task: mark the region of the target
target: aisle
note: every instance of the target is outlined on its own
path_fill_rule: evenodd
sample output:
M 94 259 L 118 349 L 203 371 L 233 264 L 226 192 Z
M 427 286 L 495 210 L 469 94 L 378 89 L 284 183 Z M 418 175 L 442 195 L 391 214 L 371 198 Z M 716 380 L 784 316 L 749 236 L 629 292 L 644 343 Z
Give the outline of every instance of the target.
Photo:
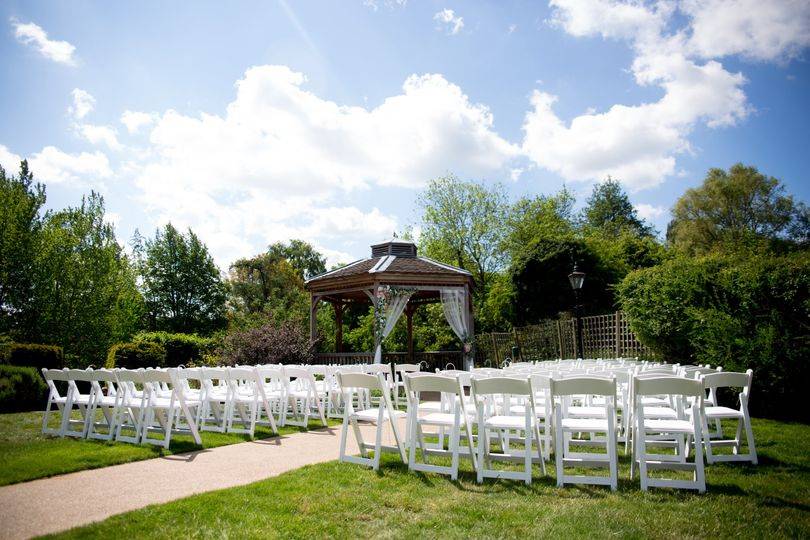
M 0 539 L 21 539 L 64 530 L 102 520 L 116 514 L 205 492 L 252 483 L 303 466 L 337 459 L 339 455 L 340 425 L 296 434 L 237 444 L 79 472 L 7 486 L 0 487 Z M 373 441 L 374 426 L 362 426 L 364 439 Z M 350 435 L 350 452 L 357 453 L 357 447 Z M 389 427 L 384 437 L 392 444 L 393 438 Z

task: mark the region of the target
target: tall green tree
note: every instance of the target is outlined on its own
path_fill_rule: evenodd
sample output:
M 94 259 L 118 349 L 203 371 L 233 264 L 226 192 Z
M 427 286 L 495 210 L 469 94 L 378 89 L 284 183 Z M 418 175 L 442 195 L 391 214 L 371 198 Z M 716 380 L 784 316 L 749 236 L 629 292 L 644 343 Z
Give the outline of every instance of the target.
M 207 333 L 223 327 L 226 322 L 225 311 L 226 289 L 220 277 L 220 273 L 207 248 L 191 230 L 182 235 L 170 222 L 161 230 L 156 231 L 155 238 L 145 240 L 141 264 L 142 284 L 151 325 L 154 329 L 174 332 Z
M 429 256 L 471 271 L 475 277 L 478 294 L 486 294 L 492 275 L 503 267 L 504 257 L 502 246 L 506 234 L 505 219 L 508 206 L 504 188 L 499 184 L 489 187 L 482 183 L 460 181 L 454 174 L 432 180 L 417 200 L 423 211 L 420 241 L 422 252 Z
M 595 185 L 591 195 L 587 200 L 586 205 L 582 212 L 582 221 L 585 228 L 611 235 L 617 235 L 624 230 L 629 230 L 641 236 L 650 236 L 654 234 L 654 230 L 639 217 L 635 208 L 619 182 L 609 176 L 606 180 Z
M 143 312 L 143 301 L 136 287 L 133 268 L 117 242 L 112 226 L 104 220 L 105 211 L 103 198 L 92 191 L 89 196 L 83 197 L 80 205 L 47 214 L 42 228 L 35 266 L 35 310 L 36 324 L 28 329 L 26 338 L 61 345 L 68 354 L 75 355 L 79 363 L 99 363 L 105 356 L 108 346 L 113 342 L 128 338 L 139 328 Z
M 680 251 L 690 254 L 704 254 L 714 250 L 730 251 L 757 246 L 784 238 L 794 239 L 800 242 L 806 241 L 807 227 L 802 228 L 801 224 L 807 221 L 806 208 L 794 202 L 793 197 L 785 193 L 785 188 L 777 178 L 766 176 L 753 167 L 737 163 L 727 171 L 717 168 L 710 169 L 701 186 L 687 190 L 676 203 L 673 210 L 673 218 L 668 227 L 667 240 Z
M 529 245 L 541 238 L 562 237 L 574 234 L 576 226 L 573 208 L 575 201 L 575 196 L 565 188 L 551 196 L 522 197 L 512 204 L 508 212 L 506 224 L 507 232 L 504 242 L 504 249 L 509 254 L 510 259 L 514 259 L 524 252 Z
M 34 270 L 38 239 L 42 224 L 40 210 L 46 199 L 44 185 L 33 182 L 33 174 L 29 171 L 27 161 L 21 161 L 19 176 L 10 175 L 0 166 L 0 333 L 27 328 L 32 322 L 32 306 L 35 290 Z
M 297 271 L 302 279 L 306 279 L 325 272 L 326 268 L 325 264 L 326 260 L 312 245 L 304 241 L 298 239 L 294 239 L 286 243 L 278 242 L 273 244 L 268 247 L 268 255 L 275 256 L 284 259 Z
M 231 265 L 228 280 L 229 303 L 235 315 L 264 315 L 279 320 L 302 320 L 307 313 L 308 299 L 303 287 L 303 280 L 298 269 L 294 268 L 290 262 L 276 253 L 267 252 L 251 258 L 240 259 Z

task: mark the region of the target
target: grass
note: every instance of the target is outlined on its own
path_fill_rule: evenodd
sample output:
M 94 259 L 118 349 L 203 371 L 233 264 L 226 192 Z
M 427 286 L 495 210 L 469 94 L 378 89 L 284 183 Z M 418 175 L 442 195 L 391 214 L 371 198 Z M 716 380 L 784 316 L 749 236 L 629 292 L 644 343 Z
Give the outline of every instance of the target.
M 207 448 L 211 448 L 248 441 L 250 436 L 242 434 L 227 434 L 211 432 L 201 432 L 202 446 L 196 445 L 190 435 L 173 435 L 169 449 L 150 445 L 143 445 L 47 436 L 41 433 L 42 412 L 0 414 L 0 486 L 82 470 L 124 463 Z M 255 438 L 262 439 L 274 436 L 268 427 L 257 426 Z M 288 434 L 306 430 L 296 427 L 284 427 L 279 429 L 280 434 Z M 320 421 L 310 422 L 310 429 L 321 426 Z
M 386 455 L 379 473 L 358 466 L 333 462 L 309 466 L 251 485 L 198 495 L 134 511 L 58 535 L 65 538 L 118 537 L 156 538 L 377 537 L 390 538 L 419 537 L 623 537 L 810 537 L 810 426 L 755 419 L 754 428 L 761 464 L 716 464 L 707 467 L 708 494 L 669 490 L 640 491 L 638 480 L 628 480 L 629 461 L 622 455 L 619 491 L 615 493 L 600 487 L 555 487 L 553 467 L 549 467 L 549 476 L 542 477 L 537 466 L 533 485 L 491 479 L 478 486 L 468 460 L 462 461 L 464 472 L 457 483 L 444 476 L 412 473 L 394 456 Z

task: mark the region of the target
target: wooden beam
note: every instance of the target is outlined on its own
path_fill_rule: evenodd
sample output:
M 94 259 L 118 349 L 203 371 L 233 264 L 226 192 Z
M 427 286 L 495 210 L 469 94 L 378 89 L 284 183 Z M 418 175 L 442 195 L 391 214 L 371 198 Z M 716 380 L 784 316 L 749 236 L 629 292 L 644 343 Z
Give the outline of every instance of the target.
M 343 352 L 343 316 L 344 306 L 342 303 L 336 302 L 333 306 L 335 313 L 336 326 L 335 345 L 336 352 L 340 353 Z
M 317 313 L 318 305 L 320 301 L 320 296 L 311 294 L 310 311 L 310 338 L 311 342 L 317 341 Z
M 407 353 L 408 363 L 414 363 L 413 331 L 413 316 L 419 304 L 408 304 L 406 307 L 405 312 L 407 320 Z

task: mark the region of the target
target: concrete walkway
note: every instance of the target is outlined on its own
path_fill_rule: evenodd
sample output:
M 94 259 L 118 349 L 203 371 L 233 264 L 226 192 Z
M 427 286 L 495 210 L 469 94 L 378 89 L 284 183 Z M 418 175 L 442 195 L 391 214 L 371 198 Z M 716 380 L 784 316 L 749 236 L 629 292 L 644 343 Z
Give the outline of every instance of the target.
M 306 465 L 334 460 L 339 457 L 340 426 L 158 458 L 74 473 L 7 486 L 0 487 L 0 539 L 21 539 L 65 530 L 105 519 L 116 514 L 205 492 L 247 484 L 271 477 Z M 362 426 L 365 442 L 373 442 L 374 426 Z M 394 444 L 391 429 L 386 426 L 383 444 Z M 359 453 L 351 432 L 348 437 L 351 453 Z

